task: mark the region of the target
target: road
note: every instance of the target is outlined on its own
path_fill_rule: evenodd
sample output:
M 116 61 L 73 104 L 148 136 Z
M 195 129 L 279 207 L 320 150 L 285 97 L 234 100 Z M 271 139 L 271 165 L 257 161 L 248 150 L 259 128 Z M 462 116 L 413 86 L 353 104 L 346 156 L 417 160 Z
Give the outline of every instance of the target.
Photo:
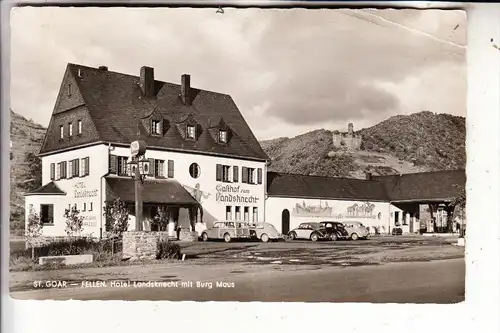
M 171 267 L 162 272 L 164 277 L 181 277 L 181 279 L 170 279 L 171 282 L 180 281 L 193 281 L 193 287 L 181 288 L 88 288 L 50 289 L 11 293 L 12 297 L 19 299 L 134 300 L 211 301 L 216 301 L 329 302 L 413 303 L 456 303 L 464 300 L 465 272 L 465 263 L 462 259 L 456 259 L 420 262 L 406 262 L 354 267 L 306 266 L 299 270 L 283 269 L 276 265 L 275 269 L 250 268 L 239 264 L 221 264 L 206 266 L 201 269 L 193 269 L 182 271 L 178 268 Z M 216 288 L 216 281 L 224 281 L 235 286 L 226 288 Z M 208 284 L 202 287 L 196 287 L 196 281 L 212 282 L 212 289 L 208 288 Z

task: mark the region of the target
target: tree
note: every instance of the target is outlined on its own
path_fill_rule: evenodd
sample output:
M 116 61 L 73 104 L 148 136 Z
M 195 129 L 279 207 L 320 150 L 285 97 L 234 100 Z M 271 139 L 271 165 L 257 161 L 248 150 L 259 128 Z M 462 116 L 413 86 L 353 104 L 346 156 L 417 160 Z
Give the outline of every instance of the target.
M 25 236 L 28 244 L 31 247 L 32 251 L 32 259 L 34 259 L 35 240 L 42 235 L 43 225 L 41 221 L 40 216 L 34 212 L 30 212 L 28 218 Z
M 460 237 L 464 237 L 464 222 L 463 224 L 464 217 L 463 215 L 465 211 L 466 207 L 466 190 L 464 186 L 459 186 L 458 185 L 459 189 L 458 193 L 452 202 L 452 205 L 459 208 L 461 212 L 462 217 L 461 215 Z
M 106 223 L 106 231 L 115 236 L 120 238 L 124 232 L 128 229 L 129 225 L 129 210 L 125 202 L 124 202 L 117 197 L 113 202 L 113 203 L 104 207 L 104 215 Z
M 75 207 L 77 206 L 74 206 L 70 209 L 66 209 L 65 212 L 64 216 L 66 219 L 66 226 L 65 231 L 67 235 L 71 237 L 71 236 L 80 235 L 83 230 L 83 217 L 79 216 L 80 211 Z
M 158 226 L 158 230 L 160 231 L 160 237 L 162 238 L 163 234 L 161 231 L 166 231 L 167 229 L 168 224 L 169 220 L 169 212 L 167 208 L 167 207 L 162 206 L 164 207 L 158 207 L 157 209 L 157 213 L 154 218 Z
M 25 180 L 19 186 L 26 191 L 30 191 L 34 190 L 38 188 L 42 185 L 42 164 L 41 160 L 35 153 L 31 152 L 27 152 L 25 156 L 26 163 L 29 165 L 29 169 L 24 175 Z

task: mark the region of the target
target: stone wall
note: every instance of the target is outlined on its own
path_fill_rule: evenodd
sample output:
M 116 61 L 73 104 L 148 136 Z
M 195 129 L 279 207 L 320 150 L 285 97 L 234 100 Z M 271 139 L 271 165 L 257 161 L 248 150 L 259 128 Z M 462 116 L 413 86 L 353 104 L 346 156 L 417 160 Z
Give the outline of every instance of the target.
M 158 242 L 160 238 L 160 232 L 144 231 L 129 231 L 123 233 L 123 258 L 130 258 L 130 260 L 152 259 L 156 259 L 156 255 Z M 163 233 L 165 238 L 168 236 Z

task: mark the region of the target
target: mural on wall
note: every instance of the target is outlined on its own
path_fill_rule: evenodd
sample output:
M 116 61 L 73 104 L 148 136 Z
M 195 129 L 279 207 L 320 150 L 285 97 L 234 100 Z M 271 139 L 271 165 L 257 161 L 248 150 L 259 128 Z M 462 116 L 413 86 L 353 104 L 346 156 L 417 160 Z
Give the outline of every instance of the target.
M 315 217 L 330 217 L 340 219 L 356 218 L 365 219 L 381 219 L 381 213 L 375 211 L 376 205 L 370 202 L 358 203 L 348 206 L 345 212 L 334 212 L 333 207 L 330 207 L 326 201 L 324 202 L 320 200 L 319 205 L 306 205 L 305 200 L 300 203 L 296 203 L 292 213 L 294 216 Z
M 328 216 L 328 217 L 332 216 L 332 207 L 329 207 L 327 201 L 323 207 L 321 200 L 319 204 L 320 205 L 306 205 L 304 200 L 301 204 L 297 203 L 296 204 L 293 210 L 293 214 L 297 216 Z
M 201 184 L 197 183 L 194 188 L 184 185 L 184 187 L 188 189 L 188 190 L 198 203 L 198 205 L 191 210 L 189 212 L 194 221 L 194 222 L 198 222 L 203 223 L 203 208 L 202 203 L 203 199 L 207 199 L 211 194 L 207 192 L 200 190 L 200 185 Z M 198 220 L 198 216 L 200 217 L 199 222 Z

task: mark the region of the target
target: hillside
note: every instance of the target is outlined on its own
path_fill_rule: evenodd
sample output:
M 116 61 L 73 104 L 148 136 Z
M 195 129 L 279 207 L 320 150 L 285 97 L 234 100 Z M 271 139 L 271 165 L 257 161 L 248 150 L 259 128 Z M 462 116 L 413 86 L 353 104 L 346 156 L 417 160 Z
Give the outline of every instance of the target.
M 36 156 L 41 146 L 45 133 L 45 128 L 40 125 L 17 114 L 11 110 L 11 124 L 10 131 L 12 144 L 11 155 L 10 181 L 11 191 L 10 195 L 11 209 L 11 229 L 24 229 L 24 199 L 22 194 L 41 185 L 41 168 L 40 161 Z M 32 172 L 39 169 L 39 172 Z
M 361 130 L 355 133 L 363 135 L 362 151 L 350 153 L 334 149 L 332 141 L 332 132 L 328 130 L 317 130 L 292 138 L 284 138 L 262 141 L 261 145 L 271 159 L 270 170 L 282 172 L 317 175 L 363 178 L 365 170 L 380 175 L 464 168 L 466 160 L 465 156 L 465 118 L 444 114 L 436 114 L 426 111 L 410 115 L 392 117 L 372 127 Z

